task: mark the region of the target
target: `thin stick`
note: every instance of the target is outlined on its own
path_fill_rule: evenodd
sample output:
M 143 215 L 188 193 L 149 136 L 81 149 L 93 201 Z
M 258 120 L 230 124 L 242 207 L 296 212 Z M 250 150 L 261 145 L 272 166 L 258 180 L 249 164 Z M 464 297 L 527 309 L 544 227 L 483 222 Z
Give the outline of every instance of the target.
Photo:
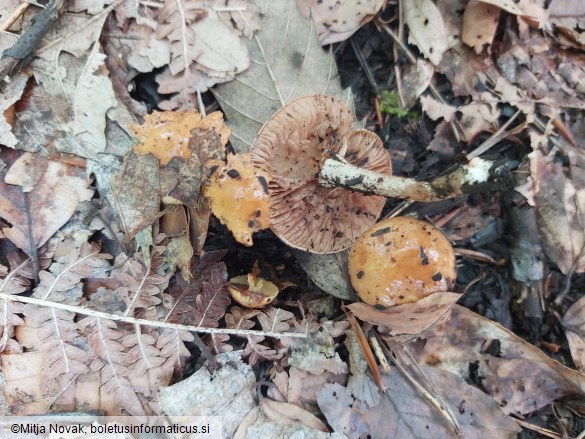
M 123 316 L 88 309 L 80 306 L 70 305 L 24 296 L 0 293 L 0 299 L 13 302 L 27 303 L 49 308 L 58 309 L 89 316 L 137 325 L 161 328 L 166 328 L 212 334 L 225 334 L 244 337 L 253 336 L 262 336 L 276 338 L 283 338 L 287 337 L 296 338 L 306 338 L 308 333 L 293 333 L 289 332 L 285 333 L 259 331 L 255 330 L 231 329 L 208 328 L 204 327 L 162 322 Z
M 57 21 L 64 10 L 65 6 L 65 0 L 52 0 L 44 9 L 37 13 L 32 23 L 20 37 L 14 45 L 4 51 L 0 59 L 0 79 L 12 74 L 22 67 L 31 57 L 43 37 L 47 32 Z
M 505 132 L 508 127 L 520 114 L 522 110 L 519 110 L 494 133 L 485 141 L 474 150 L 467 154 L 466 158 L 469 160 L 479 156 L 487 151 L 501 140 L 506 137 L 509 133 Z
M 0 31 L 5 31 L 9 29 L 20 17 L 26 10 L 30 5 L 30 3 L 26 2 L 20 4 L 16 10 L 7 18 L 5 22 L 0 25 Z

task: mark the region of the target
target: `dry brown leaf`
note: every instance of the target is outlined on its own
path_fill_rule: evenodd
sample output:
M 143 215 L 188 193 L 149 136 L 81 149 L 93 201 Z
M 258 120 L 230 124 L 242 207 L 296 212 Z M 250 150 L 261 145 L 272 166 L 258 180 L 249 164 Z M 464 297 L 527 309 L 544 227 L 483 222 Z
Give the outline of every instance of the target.
M 258 9 L 264 13 L 260 16 L 262 29 L 249 41 L 245 41 L 254 60 L 249 69 L 238 76 L 238 80 L 219 85 L 214 88 L 213 92 L 230 122 L 233 134 L 230 140 L 236 152 L 247 152 L 263 124 L 282 106 L 293 99 L 311 94 L 324 94 L 337 97 L 345 101 L 351 100 L 349 93 L 342 91 L 339 83 L 335 61 L 330 53 L 324 52 L 315 36 L 313 22 L 302 17 L 294 0 L 252 0 Z
M 110 184 L 114 201 L 114 206 L 125 234 L 125 238 L 129 240 L 133 238 L 141 231 L 155 222 L 159 217 L 161 195 L 160 190 L 159 164 L 154 155 L 138 156 L 131 150 L 126 156 L 124 165 L 113 173 Z
M 12 132 L 13 121 L 7 120 L 6 113 L 10 108 L 14 108 L 13 106 L 21 97 L 29 78 L 26 74 L 19 73 L 11 79 L 12 86 L 5 91 L 3 89 L 3 98 L 0 102 L 0 144 L 14 149 L 19 142 Z
M 576 367 L 580 372 L 585 373 L 585 297 L 581 297 L 578 301 L 573 304 L 566 312 L 561 321 L 562 326 L 565 328 L 565 332 L 573 361 Z
M 190 282 L 179 276 L 175 277 L 175 281 L 171 286 L 167 292 L 171 296 L 172 304 L 164 320 L 174 323 L 191 324 L 197 320 L 196 299 L 202 292 L 204 282 L 211 283 L 211 273 L 215 271 L 221 273 L 227 280 L 227 272 L 225 264 L 221 260 L 226 254 L 225 250 L 205 252 L 199 259 L 192 260 L 190 272 Z
M 146 115 L 144 124 L 140 125 L 135 124 L 130 126 L 141 143 L 134 148 L 139 155 L 154 154 L 158 159 L 161 165 L 166 165 L 175 157 L 181 157 L 188 161 L 193 151 L 189 147 L 193 129 L 215 131 L 219 136 L 224 147 L 232 131 L 224 124 L 222 112 L 215 112 L 202 119 L 198 111 L 185 109 L 174 112 L 169 111 L 163 112 L 154 112 L 150 115 Z
M 260 313 L 260 310 L 254 309 L 243 309 L 237 306 L 233 306 L 230 308 L 230 312 L 225 315 L 226 327 L 236 329 L 250 329 L 255 326 L 255 322 L 251 320 L 252 318 Z
M 484 131 L 489 131 L 497 121 L 500 114 L 496 104 L 489 102 L 494 99 L 490 93 L 483 93 L 477 97 L 480 102 L 475 102 L 457 107 L 457 108 L 440 102 L 430 97 L 422 97 L 421 100 L 423 110 L 431 119 L 436 120 L 442 118 L 448 122 L 452 122 L 457 119 L 468 144 L 471 144 L 477 135 Z
M 370 21 L 385 4 L 385 0 L 364 0 L 357 2 L 340 2 L 336 0 L 297 0 L 297 4 L 303 16 L 307 18 L 312 17 L 315 24 L 321 45 L 326 45 L 346 40 L 352 35 L 362 26 Z
M 402 67 L 402 86 L 399 91 L 405 108 L 408 109 L 414 106 L 421 95 L 428 87 L 434 74 L 434 69 L 432 64 L 422 59 L 417 59 L 416 64 L 412 64 Z
M 387 327 L 390 334 L 394 336 L 401 335 L 416 335 L 429 329 L 448 318 L 450 310 L 461 296 L 460 294 L 448 292 L 438 292 L 424 298 L 415 303 L 405 304 L 388 308 L 384 310 L 380 310 L 373 306 L 358 302 L 346 306 L 355 316 L 362 320 L 370 323 Z
M 338 384 L 329 384 L 321 391 L 317 392 L 317 401 L 328 422 L 337 433 L 342 433 L 353 439 L 367 436 L 394 439 L 416 439 L 429 436 L 430 430 L 432 437 L 450 439 L 457 436 L 450 425 L 435 407 L 395 368 L 391 372 L 382 376 L 388 390 L 377 405 L 370 407 L 359 405 L 348 389 Z M 482 437 L 493 439 L 508 439 L 521 430 L 516 423 L 502 412 L 497 403 L 490 397 L 449 372 L 425 368 L 424 370 L 444 395 L 453 409 L 464 438 Z
M 89 180 L 82 169 L 45 159 L 36 154 L 26 153 L 17 158 L 18 152 L 3 150 L 2 158 L 11 168 L 0 173 L 0 216 L 13 226 L 3 229 L 2 233 L 30 256 L 34 256 L 39 248 L 70 219 L 80 202 L 90 200 L 93 195 L 93 190 L 89 189 Z
M 268 419 L 274 422 L 279 422 L 292 425 L 301 424 L 309 428 L 320 431 L 325 432 L 329 431 L 325 424 L 314 415 L 294 404 L 284 402 L 274 401 L 267 398 L 262 398 L 260 405 L 261 409 Z
M 239 35 L 243 35 L 249 39 L 251 39 L 256 31 L 260 30 L 260 26 L 257 8 L 247 0 L 215 0 L 215 5 L 216 11 L 221 19 Z M 225 6 L 223 7 L 216 7 L 219 5 L 217 4 Z
M 409 38 L 409 43 L 416 44 L 422 53 L 435 65 L 439 64 L 445 51 L 449 48 L 449 44 L 442 14 L 432 0 L 407 0 L 403 2 L 404 17 L 410 31 Z
M 216 84 L 232 80 L 236 74 L 246 70 L 249 64 L 248 50 L 239 37 L 243 32 L 250 37 L 258 27 L 255 17 L 255 11 L 246 1 L 232 1 L 228 7 L 228 2 L 209 2 L 200 0 L 191 2 L 168 0 L 158 12 L 157 19 L 158 23 L 156 34 L 159 40 L 168 40 L 172 54 L 169 68 L 157 76 L 160 93 L 169 94 L 177 93 L 172 98 L 159 104 L 163 109 L 190 108 L 197 106 L 197 94 Z M 216 9 L 225 11 L 219 14 Z
M 537 0 L 478 0 L 484 3 L 496 6 L 512 14 L 527 18 L 533 24 L 537 27 L 539 27 L 546 21 L 547 13 Z
M 584 176 L 585 168 L 585 155 L 581 150 L 573 149 L 569 150 L 569 170 L 564 169 L 563 165 L 556 160 L 554 152 L 551 157 L 545 157 L 541 151 L 548 141 L 547 137 L 533 132 L 531 138 L 534 151 L 529 154 L 531 174 L 526 185 L 517 188 L 536 209 L 538 225 L 545 254 L 566 274 L 573 270 L 578 273 L 585 271 L 585 180 Z
M 307 372 L 296 367 L 292 366 L 289 371 L 290 375 L 284 394 L 287 398 L 288 402 L 304 406 L 316 404 L 316 392 L 322 389 L 326 384 L 337 383 L 344 386 L 347 382 L 348 376 L 348 372 L 341 373 L 337 374 L 332 372 L 327 371 L 317 375 Z
M 462 41 L 471 47 L 473 47 L 478 55 L 482 50 L 486 44 L 489 50 L 496 31 L 500 14 L 500 9 L 499 7 L 484 3 L 479 0 L 470 0 L 465 9 L 463 20 Z
M 465 380 L 472 380 L 470 365 L 473 364 L 473 374 L 478 377 L 483 387 L 500 405 L 503 411 L 520 415 L 530 413 L 563 396 L 581 394 L 585 394 L 585 376 L 554 361 L 541 351 L 498 324 L 456 304 L 452 309 L 449 320 L 421 335 L 421 343 L 413 342 L 410 349 L 421 364 L 430 364 L 456 373 Z
M 261 336 L 247 336 L 247 343 L 242 356 L 248 357 L 248 363 L 252 366 L 261 361 L 267 360 L 272 361 L 280 360 L 284 355 L 284 354 L 261 343 L 265 342 L 265 337 Z
M 267 332 L 285 332 L 289 330 L 291 326 L 291 320 L 295 320 L 295 317 L 293 313 L 279 308 L 271 307 L 265 309 L 256 316 L 261 325 L 263 330 Z

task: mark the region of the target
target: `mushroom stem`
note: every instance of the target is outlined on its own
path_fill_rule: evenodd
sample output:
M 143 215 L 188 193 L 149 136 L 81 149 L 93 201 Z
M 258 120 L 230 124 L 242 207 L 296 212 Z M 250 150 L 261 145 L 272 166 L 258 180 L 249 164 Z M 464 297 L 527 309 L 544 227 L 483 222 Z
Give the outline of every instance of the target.
M 478 158 L 472 159 L 467 165 L 463 165 L 445 175 L 440 176 L 429 182 L 416 180 L 402 177 L 387 175 L 361 168 L 348 163 L 336 157 L 325 159 L 319 177 L 319 184 L 330 187 L 341 187 L 364 193 L 425 202 L 437 201 L 475 193 L 501 189 L 509 187 L 512 181 L 509 169 L 504 166 L 499 166 L 495 163 Z

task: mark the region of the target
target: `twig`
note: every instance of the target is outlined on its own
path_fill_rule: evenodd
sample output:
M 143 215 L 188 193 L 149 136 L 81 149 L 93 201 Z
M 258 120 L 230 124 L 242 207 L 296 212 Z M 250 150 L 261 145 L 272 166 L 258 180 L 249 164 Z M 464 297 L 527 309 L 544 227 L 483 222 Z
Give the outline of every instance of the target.
M 33 22 L 20 37 L 14 45 L 4 51 L 0 60 L 0 79 L 9 76 L 21 68 L 31 57 L 43 37 L 47 32 L 57 21 L 64 10 L 65 4 L 65 0 L 52 0 L 47 6 L 36 15 Z
M 130 317 L 126 317 L 109 313 L 92 310 L 80 306 L 70 305 L 25 296 L 0 293 L 0 299 L 15 302 L 27 303 L 50 308 L 63 310 L 83 315 L 115 321 L 129 323 L 135 325 L 182 330 L 211 334 L 225 334 L 244 337 L 253 336 L 262 336 L 276 338 L 283 338 L 287 337 L 296 338 L 305 338 L 308 336 L 307 332 L 301 333 L 297 333 L 287 332 L 283 333 L 275 332 L 267 332 L 255 330 L 210 328 L 155 321 Z
M 361 66 L 364 71 L 369 82 L 376 96 L 379 92 L 379 86 L 373 75 L 373 74 L 362 54 L 360 48 L 354 38 L 351 38 L 350 41 L 351 46 Z
M 522 427 L 533 431 L 553 439 L 560 439 L 564 436 L 560 434 L 548 429 L 542 427 L 516 418 L 511 418 Z
M 29 2 L 25 2 L 20 4 L 16 10 L 7 18 L 5 22 L 0 25 L 0 31 L 5 31 L 9 29 L 20 17 L 26 10 L 30 5 L 30 3 Z
M 364 193 L 427 202 L 454 198 L 458 196 L 510 187 L 512 183 L 511 172 L 504 166 L 499 166 L 493 162 L 477 158 L 447 174 L 428 182 L 401 177 L 382 174 L 352 165 L 335 156 L 325 160 L 319 175 L 319 184 L 330 187 L 342 187 Z
M 402 374 L 439 412 L 449 423 L 458 438 L 463 436 L 457 419 L 450 405 L 446 400 L 444 396 L 427 376 L 405 346 L 395 341 L 390 337 L 384 337 L 387 346 L 382 343 L 380 345 L 385 354 L 390 358 Z M 421 378 L 425 385 L 419 382 L 409 371 L 409 367 Z M 375 337 L 380 337 L 377 333 Z M 430 393 L 427 388 L 434 393 Z
M 481 155 L 487 151 L 493 146 L 508 135 L 510 133 L 505 131 L 508 127 L 520 114 L 522 110 L 518 110 L 515 114 L 494 133 L 485 141 L 474 150 L 467 154 L 466 158 L 470 160 Z M 525 127 L 521 124 L 522 128 Z

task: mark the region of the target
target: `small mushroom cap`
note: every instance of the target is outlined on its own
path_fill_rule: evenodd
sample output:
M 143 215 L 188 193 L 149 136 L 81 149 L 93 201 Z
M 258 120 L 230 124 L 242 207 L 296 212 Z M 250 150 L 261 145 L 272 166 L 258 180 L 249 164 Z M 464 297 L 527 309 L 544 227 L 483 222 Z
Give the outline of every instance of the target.
M 228 289 L 233 299 L 241 305 L 248 308 L 263 308 L 275 299 L 279 292 L 278 287 L 273 283 L 265 279 L 250 274 L 235 277 L 230 280 L 228 284 Z
M 454 252 L 450 243 L 440 230 L 426 222 L 406 217 L 397 217 L 384 220 L 367 230 L 357 241 L 350 251 L 349 260 L 349 271 L 351 283 L 362 300 L 369 304 L 387 307 L 399 304 L 415 302 L 435 292 L 450 291 L 456 279 L 456 264 Z
M 218 167 L 206 182 L 205 194 L 210 200 L 212 213 L 232 232 L 237 242 L 250 247 L 253 243 L 252 238 L 253 233 L 269 227 L 269 211 L 268 188 L 266 177 L 262 172 L 257 171 L 251 163 L 250 154 L 241 154 L 236 156 L 229 155 L 226 165 Z
M 289 103 L 276 113 L 262 128 L 251 150 L 253 165 L 269 174 L 270 227 L 280 239 L 292 247 L 315 253 L 333 253 L 350 247 L 361 234 L 377 220 L 385 202 L 384 196 L 366 195 L 342 188 L 329 188 L 319 184 L 318 176 L 323 158 L 329 151 L 337 153 L 345 152 L 344 157 L 351 164 L 390 175 L 391 171 L 390 157 L 378 136 L 366 130 L 352 131 L 353 114 L 340 100 L 329 96 L 316 95 L 300 98 Z

